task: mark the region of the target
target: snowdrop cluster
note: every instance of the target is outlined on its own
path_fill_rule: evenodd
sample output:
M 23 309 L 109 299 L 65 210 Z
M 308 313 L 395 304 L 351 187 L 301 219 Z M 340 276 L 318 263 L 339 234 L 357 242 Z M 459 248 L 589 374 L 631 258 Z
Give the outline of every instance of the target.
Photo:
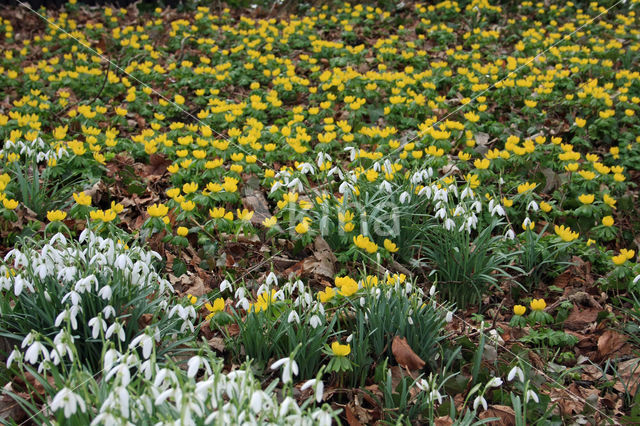
M 39 163 L 43 161 L 56 161 L 69 153 L 67 151 L 62 144 L 54 148 L 53 148 L 39 137 L 30 142 L 22 141 L 19 140 L 15 142 L 10 140 L 6 141 L 2 149 L 0 149 L 0 158 L 31 160 L 32 159 Z

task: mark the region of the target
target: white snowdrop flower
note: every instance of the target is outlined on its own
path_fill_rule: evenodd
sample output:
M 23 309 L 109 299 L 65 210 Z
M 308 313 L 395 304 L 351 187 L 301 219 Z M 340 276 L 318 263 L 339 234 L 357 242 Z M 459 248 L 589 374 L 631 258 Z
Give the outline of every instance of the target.
M 388 181 L 384 180 L 379 184 L 379 187 L 380 191 L 383 191 L 389 194 L 391 194 L 393 191 L 391 184 Z
M 110 339 L 112 335 L 116 334 L 120 341 L 125 341 L 126 337 L 124 327 L 117 321 L 112 324 L 108 328 L 105 335 L 106 339 Z
M 471 188 L 467 186 L 461 193 L 460 196 L 460 201 L 461 201 L 468 197 L 472 197 L 473 196 L 473 192 Z
M 527 216 L 524 220 L 522 225 L 523 227 L 528 229 L 531 224 L 532 223 L 530 218 L 528 217 Z
M 511 229 L 509 229 L 505 234 L 505 238 L 511 240 L 515 239 L 515 232 Z
M 72 290 L 65 295 L 61 301 L 61 303 L 65 303 L 66 300 L 71 299 L 72 306 L 73 305 L 78 305 L 78 304 L 81 300 L 81 296 L 76 291 Z
M 339 192 L 342 194 L 350 193 L 352 191 L 353 187 L 353 186 L 346 181 L 344 181 L 340 184 L 339 188 Z
M 50 239 L 49 244 L 53 246 L 54 244 L 58 242 L 63 246 L 67 245 L 67 241 L 65 236 L 61 233 L 57 233 Z
M 154 345 L 153 338 L 147 334 L 146 330 L 145 333 L 140 334 L 131 341 L 128 348 L 133 348 L 138 346 L 142 347 L 143 353 L 143 358 L 147 360 L 150 356 Z
M 88 276 L 81 279 L 76 282 L 75 289 L 78 293 L 88 292 L 92 290 L 92 284 L 95 285 L 96 290 L 98 287 L 98 281 L 94 274 Z
M 92 328 L 92 337 L 93 339 L 97 339 L 99 335 L 101 330 L 106 332 L 107 326 L 106 321 L 104 321 L 99 315 L 98 317 L 94 317 L 89 320 L 88 325 L 88 326 Z
M 269 273 L 266 278 L 266 285 L 269 286 L 274 285 L 275 283 L 276 287 L 278 285 L 278 281 L 277 277 L 274 273 L 273 271 Z
M 306 381 L 300 389 L 302 391 L 303 391 L 311 387 L 313 387 L 313 388 L 315 392 L 315 396 L 317 403 L 320 403 L 323 398 L 324 387 L 324 383 L 320 380 L 316 379 L 311 379 L 307 381 Z
M 19 350 L 15 349 L 10 353 L 6 363 L 7 368 L 11 368 L 12 365 L 14 361 L 16 361 L 21 362 L 23 358 L 22 354 Z
M 416 386 L 422 391 L 428 392 L 430 390 L 430 386 L 428 381 L 423 378 L 416 383 Z
M 288 183 L 287 187 L 290 189 L 293 188 L 295 188 L 297 192 L 303 192 L 304 188 L 302 183 L 299 178 L 296 177 Z
M 442 404 L 442 396 L 438 390 L 436 389 L 435 389 L 431 391 L 429 395 L 429 399 L 430 401 L 434 401 L 437 399 L 439 404 Z
M 539 403 L 539 399 L 537 394 L 531 389 L 528 389 L 526 394 L 525 397 L 525 402 L 528 403 L 530 399 L 532 399 L 537 403 Z
M 444 228 L 448 231 L 450 231 L 455 228 L 455 223 L 451 218 L 447 218 L 444 223 Z
M 108 300 L 111 299 L 112 295 L 112 290 L 111 286 L 107 285 L 105 285 L 99 290 L 98 295 L 99 296 L 104 300 Z
M 411 197 L 409 193 L 405 191 L 400 195 L 399 200 L 401 204 L 405 204 L 410 201 Z
M 346 342 L 349 343 L 351 343 L 353 339 L 354 335 L 352 334 L 351 334 L 346 338 Z
M 637 284 L 640 280 L 640 275 L 638 275 L 634 278 L 633 283 L 633 284 Z
M 356 157 L 356 150 L 354 147 L 348 146 L 344 148 L 345 153 L 346 152 L 349 152 L 350 154 L 350 161 L 354 161 Z
M 443 207 L 436 211 L 435 216 L 436 218 L 443 219 L 446 217 L 446 209 Z
M 133 267 L 133 263 L 131 259 L 125 254 L 122 254 L 118 255 L 115 261 L 115 266 L 120 270 L 131 270 Z
M 336 166 L 335 165 L 332 169 L 331 168 L 327 174 L 329 177 L 333 175 L 333 174 L 337 174 L 340 180 L 342 180 L 344 179 L 344 175 L 340 169 Z
M 428 199 L 431 198 L 432 194 L 432 190 L 430 186 L 426 186 L 420 190 L 418 194 L 420 196 L 426 196 Z
M 414 325 L 414 321 L 413 321 L 412 317 L 408 317 L 407 320 L 407 321 L 409 324 L 410 325 Z
M 300 319 L 299 316 L 295 310 L 293 310 L 289 313 L 287 321 L 289 323 L 295 322 L 299 324 L 300 323 Z
M 127 363 L 123 363 L 115 366 L 109 371 L 107 373 L 105 377 L 105 381 L 110 381 L 113 377 L 117 377 L 122 385 L 127 386 L 130 382 L 131 378 L 130 371 L 130 367 Z
M 300 414 L 300 409 L 294 399 L 288 396 L 282 401 L 279 412 L 279 417 L 283 417 L 292 410 L 297 414 Z
M 239 299 L 243 299 L 245 296 L 245 290 L 243 287 L 239 287 L 236 291 L 234 295 L 234 298 Z
M 491 211 L 491 215 L 494 216 L 496 215 L 501 216 L 505 216 L 505 211 L 501 204 L 496 204 Z
M 103 314 L 105 319 L 109 319 L 112 316 L 114 316 L 115 318 L 116 314 L 115 310 L 112 305 L 107 305 L 102 311 Z
M 322 324 L 322 322 L 319 316 L 318 315 L 314 315 L 310 318 L 309 323 L 313 329 L 317 328 L 318 326 Z
M 29 347 L 25 353 L 24 358 L 25 361 L 33 365 L 37 363 L 41 355 L 44 361 L 48 361 L 50 358 L 49 353 L 45 346 L 41 343 L 35 340 Z
M 297 362 L 289 357 L 287 357 L 276 361 L 269 367 L 273 370 L 275 370 L 282 366 L 282 380 L 284 383 L 288 383 L 292 381 L 292 376 L 298 375 L 298 371 L 299 371 Z
M 210 376 L 212 371 L 208 361 L 204 358 L 198 355 L 197 356 L 191 357 L 188 362 L 188 371 L 187 373 L 188 377 L 193 378 L 197 373 L 202 365 Z
M 310 174 L 315 175 L 315 169 L 312 164 L 306 163 L 301 163 L 303 164 L 299 164 L 297 168 L 301 173 L 306 175 L 307 174 L 312 173 Z
M 533 200 L 528 204 L 527 209 L 528 210 L 532 210 L 535 212 L 537 212 L 539 208 L 538 205 L 535 200 Z
M 448 323 L 450 323 L 452 321 L 453 317 L 453 312 L 449 311 L 448 311 L 445 317 L 445 321 Z
M 501 378 L 497 377 L 493 377 L 486 385 L 486 387 L 494 387 L 496 388 L 502 386 L 503 382 Z
M 46 278 L 49 274 L 49 269 L 46 263 L 43 263 L 35 268 L 35 274 L 42 280 L 46 279 Z
M 507 379 L 508 381 L 512 381 L 515 377 L 517 375 L 519 379 L 523 384 L 524 382 L 524 374 L 520 367 L 519 366 L 515 366 L 509 371 Z
M 54 412 L 62 408 L 63 409 L 65 418 L 69 418 L 79 410 L 84 413 L 86 410 L 86 406 L 82 397 L 74 393 L 71 389 L 64 387 L 55 396 L 50 406 L 51 410 Z
M 219 287 L 221 292 L 223 292 L 226 290 L 234 291 L 233 290 L 231 283 L 226 279 L 221 282 Z
M 473 407 L 476 411 L 481 404 L 485 412 L 488 408 L 488 405 L 486 400 L 483 396 L 479 395 L 481 396 L 477 396 L 474 400 Z
M 240 307 L 245 310 L 249 310 L 250 306 L 250 302 L 246 298 L 242 298 L 236 303 L 236 307 Z
M 473 202 L 470 208 L 470 210 L 474 210 L 477 212 L 475 213 L 480 213 L 482 210 L 482 205 L 480 201 L 477 200 Z

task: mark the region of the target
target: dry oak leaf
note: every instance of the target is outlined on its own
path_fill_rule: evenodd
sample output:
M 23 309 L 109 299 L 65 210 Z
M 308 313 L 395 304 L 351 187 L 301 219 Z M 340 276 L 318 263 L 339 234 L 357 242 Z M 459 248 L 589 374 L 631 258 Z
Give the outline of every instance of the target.
M 499 418 L 500 420 L 493 421 L 486 424 L 496 426 L 513 426 L 516 424 L 515 419 L 515 412 L 512 407 L 501 405 L 491 405 L 486 411 L 482 412 L 479 416 L 480 419 Z
M 598 355 L 601 360 L 606 358 L 610 355 L 613 354 L 621 348 L 627 340 L 625 336 L 612 330 L 606 330 L 599 338 L 597 343 L 598 351 Z
M 398 364 L 410 370 L 419 370 L 424 367 L 425 363 L 412 349 L 404 337 L 395 336 L 392 343 L 392 352 Z

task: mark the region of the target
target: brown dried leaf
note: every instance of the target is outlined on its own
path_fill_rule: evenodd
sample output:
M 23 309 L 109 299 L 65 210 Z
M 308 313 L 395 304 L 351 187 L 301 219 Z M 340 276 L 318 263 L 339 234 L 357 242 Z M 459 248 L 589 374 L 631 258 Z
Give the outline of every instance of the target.
M 219 352 L 224 352 L 225 348 L 224 339 L 221 337 L 214 337 L 208 340 L 208 342 L 209 346 Z
M 500 420 L 487 423 L 487 424 L 495 426 L 515 426 L 515 412 L 512 407 L 501 405 L 490 405 L 487 411 L 482 412 L 479 416 L 480 419 L 495 418 L 499 418 Z
M 425 363 L 413 350 L 409 345 L 406 339 L 398 336 L 395 336 L 392 343 L 392 352 L 398 364 L 410 370 L 419 370 L 424 367 Z
M 600 337 L 597 343 L 599 360 L 607 359 L 611 354 L 613 354 L 617 351 L 623 346 L 627 339 L 625 336 L 612 330 L 606 330 Z

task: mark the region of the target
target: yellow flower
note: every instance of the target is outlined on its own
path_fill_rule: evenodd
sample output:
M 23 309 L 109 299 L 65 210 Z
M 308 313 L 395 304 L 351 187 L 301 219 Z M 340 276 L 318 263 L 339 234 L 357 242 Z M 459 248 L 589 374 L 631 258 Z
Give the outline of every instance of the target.
M 384 242 L 384 246 L 387 251 L 391 253 L 394 253 L 398 251 L 398 248 L 395 243 L 388 239 L 385 239 Z
M 307 221 L 303 220 L 303 221 L 296 225 L 295 227 L 295 231 L 299 234 L 305 234 L 307 233 L 309 229 L 309 225 Z
M 349 355 L 351 351 L 350 345 L 349 344 L 343 345 L 336 341 L 334 341 L 331 345 L 331 347 L 332 351 L 335 356 L 343 357 Z
M 503 197 L 502 200 L 502 204 L 506 207 L 511 207 L 513 204 L 513 200 L 508 199 L 505 197 Z
M 545 309 L 546 307 L 546 302 L 542 299 L 533 299 L 530 303 L 530 308 L 534 311 L 541 311 Z
M 608 194 L 604 194 L 603 199 L 604 203 L 606 204 L 613 209 L 617 208 L 615 206 L 615 205 L 617 201 L 618 200 L 616 200 Z
M 611 259 L 615 265 L 619 266 L 623 264 L 628 260 L 626 256 L 623 254 L 618 254 L 620 255 L 613 256 Z
M 189 293 L 187 294 L 187 298 L 192 305 L 195 305 L 197 302 L 197 297 L 194 296 Z
M 337 294 L 334 288 L 332 287 L 327 287 L 324 291 L 320 291 L 317 293 L 317 297 L 320 301 L 321 303 L 325 303 L 333 298 Z
M 196 191 L 198 189 L 198 185 L 196 182 L 193 182 L 189 183 L 185 183 L 183 186 L 183 192 L 186 194 L 192 193 Z
M 547 213 L 552 210 L 552 205 L 544 201 L 541 201 L 539 204 L 540 209 L 544 212 Z
M 242 211 L 238 208 L 236 214 L 238 219 L 244 221 L 250 221 L 254 214 L 254 212 L 249 210 L 245 208 Z
M 585 204 L 589 204 L 593 203 L 595 196 L 592 194 L 581 194 L 578 198 L 581 203 Z
M 535 226 L 535 222 L 531 221 L 524 221 L 522 225 L 523 230 L 533 230 Z
M 534 189 L 537 185 L 534 183 L 524 182 L 526 183 L 520 184 L 517 188 L 518 194 L 521 194 L 530 190 Z
M 216 300 L 215 298 L 213 305 L 209 303 L 205 303 L 205 308 L 210 312 L 206 317 L 207 320 L 211 319 L 215 314 L 224 310 L 225 306 L 225 300 L 222 298 L 217 298 Z
M 165 216 L 168 212 L 168 207 L 163 204 L 154 204 L 151 206 L 147 207 L 147 213 L 152 217 L 161 217 Z
M 626 259 L 631 260 L 635 255 L 635 251 L 633 250 L 621 249 L 620 252 L 620 254 L 626 257 Z
M 371 254 L 377 252 L 378 246 L 374 243 L 367 237 L 360 234 L 360 235 L 353 237 L 354 244 L 359 248 L 364 250 Z
M 47 211 L 47 219 L 51 222 L 61 221 L 65 219 L 68 213 L 58 210 Z
M 192 201 L 182 201 L 180 205 L 182 210 L 187 211 L 187 212 L 192 211 L 195 207 L 195 203 Z
M 176 94 L 175 97 L 175 103 L 179 105 L 183 105 L 185 103 L 185 99 L 182 95 Z
M 210 216 L 214 219 L 219 219 L 225 217 L 226 212 L 224 207 L 216 207 L 214 208 L 209 210 L 209 212 Z
M 277 222 L 277 218 L 274 216 L 269 217 L 271 218 L 267 218 L 262 221 L 263 226 L 267 227 L 265 228 L 270 228 L 274 226 Z
M 490 164 L 490 160 L 486 158 L 482 159 L 478 159 L 474 161 L 474 166 L 478 169 L 485 170 L 483 169 L 488 169 L 488 168 Z
M 526 307 L 521 305 L 516 305 L 513 307 L 513 311 L 515 315 L 523 316 L 526 311 Z
M 335 285 L 340 289 L 339 294 L 347 297 L 352 295 L 357 292 L 358 288 L 358 283 L 350 277 L 347 276 L 343 277 L 335 277 Z
M 2 202 L 4 207 L 9 210 L 13 210 L 17 208 L 19 203 L 17 202 L 19 201 L 12 199 L 8 199 L 6 198 L 2 200 Z
M 578 238 L 579 237 L 579 233 L 571 231 L 572 230 L 568 227 L 563 226 L 565 225 L 560 226 L 556 225 L 554 228 L 555 233 L 563 240 L 566 242 L 570 242 Z
M 90 205 L 92 200 L 91 196 L 88 195 L 83 192 L 79 192 L 81 193 L 75 193 L 74 192 L 73 197 L 75 201 L 78 205 L 86 206 Z
M 575 125 L 580 128 L 583 128 L 586 124 L 586 120 L 581 118 L 576 117 L 575 121 Z
M 602 222 L 603 225 L 607 227 L 611 227 L 614 223 L 614 221 L 613 217 L 609 215 L 610 216 L 607 216 L 603 217 Z
M 262 310 L 266 310 L 270 304 L 274 303 L 276 292 L 273 288 L 270 293 L 265 292 L 259 295 L 257 300 L 255 304 L 250 304 L 248 312 L 259 312 Z
M 182 237 L 185 237 L 188 233 L 189 232 L 188 228 L 180 226 L 180 227 L 177 228 L 177 234 Z

